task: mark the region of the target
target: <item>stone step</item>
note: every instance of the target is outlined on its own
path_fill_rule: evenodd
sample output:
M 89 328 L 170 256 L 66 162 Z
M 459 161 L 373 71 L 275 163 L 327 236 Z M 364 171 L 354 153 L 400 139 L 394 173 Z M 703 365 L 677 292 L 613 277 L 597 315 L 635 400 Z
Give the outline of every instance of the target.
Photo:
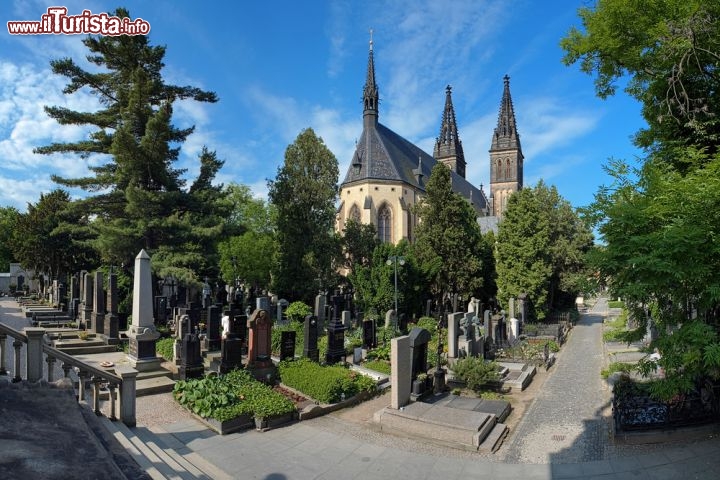
M 147 427 L 154 434 L 161 439 L 168 449 L 177 457 L 176 460 L 183 465 L 188 464 L 185 468 L 189 471 L 199 470 L 198 478 L 210 478 L 214 480 L 232 480 L 232 477 L 191 450 L 189 448 L 161 426 L 157 426 Z
M 188 480 L 192 479 L 209 480 L 231 480 L 231 477 L 190 450 L 173 436 L 161 427 L 147 427 L 140 425 L 136 427 L 129 428 L 120 422 L 113 422 L 104 417 L 103 424 L 132 456 L 141 468 L 145 470 L 153 479 L 169 479 Z
M 165 376 L 155 377 L 136 380 L 136 396 L 144 396 L 153 394 L 171 392 L 175 386 L 175 381 Z
M 501 446 L 510 431 L 506 424 L 496 423 L 491 431 L 480 444 L 478 448 L 478 452 L 483 453 L 495 453 Z
M 111 421 L 105 417 L 101 417 L 102 423 L 139 466 L 143 470 L 154 480 L 166 480 L 169 478 L 160 471 L 159 459 L 147 448 L 144 445 L 130 429 L 119 421 Z M 153 458 L 149 458 L 148 453 L 150 453 Z

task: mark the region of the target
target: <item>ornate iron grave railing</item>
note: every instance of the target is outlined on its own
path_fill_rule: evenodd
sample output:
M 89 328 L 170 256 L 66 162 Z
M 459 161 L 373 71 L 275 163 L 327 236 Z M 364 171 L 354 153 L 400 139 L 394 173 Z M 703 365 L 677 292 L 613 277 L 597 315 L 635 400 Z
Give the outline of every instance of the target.
M 613 415 L 616 432 L 661 429 L 665 429 L 686 426 L 706 424 L 716 422 L 720 419 L 718 404 L 720 386 L 705 382 L 695 390 L 686 394 L 678 395 L 668 401 L 661 401 L 652 399 L 646 389 L 631 381 L 622 381 L 615 386 L 613 401 Z

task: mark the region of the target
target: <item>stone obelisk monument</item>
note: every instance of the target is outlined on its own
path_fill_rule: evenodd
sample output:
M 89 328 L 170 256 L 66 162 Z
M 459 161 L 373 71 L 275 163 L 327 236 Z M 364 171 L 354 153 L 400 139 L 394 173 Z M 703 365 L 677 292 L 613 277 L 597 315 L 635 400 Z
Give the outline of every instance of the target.
M 135 260 L 132 320 L 127 332 L 129 339 L 129 345 L 128 358 L 132 366 L 139 371 L 146 371 L 155 369 L 160 367 L 162 359 L 156 355 L 156 341 L 160 336 L 154 325 L 152 297 L 152 281 L 150 259 L 145 250 L 141 250 Z

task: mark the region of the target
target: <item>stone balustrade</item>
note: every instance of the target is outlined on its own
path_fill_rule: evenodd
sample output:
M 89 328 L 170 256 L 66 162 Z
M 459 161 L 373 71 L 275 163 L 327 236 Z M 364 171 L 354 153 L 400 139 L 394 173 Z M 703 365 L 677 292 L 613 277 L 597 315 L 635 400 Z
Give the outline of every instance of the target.
M 13 368 L 12 373 L 12 382 L 22 381 L 21 360 L 23 346 L 25 346 L 25 379 L 30 382 L 37 382 L 43 378 L 43 363 L 47 363 L 47 382 L 54 382 L 55 362 L 60 361 L 64 376 L 68 378 L 72 369 L 77 373 L 78 380 L 77 397 L 79 402 L 88 402 L 85 398 L 85 386 L 90 382 L 92 389 L 92 407 L 95 413 L 100 415 L 100 392 L 103 384 L 106 384 L 109 391 L 110 407 L 110 420 L 118 419 L 128 426 L 136 426 L 136 384 L 137 370 L 126 366 L 114 366 L 114 373 L 88 364 L 45 343 L 45 329 L 28 327 L 22 333 L 0 322 L 0 375 L 9 375 L 6 360 L 12 353 L 7 351 L 8 337 L 13 338 L 12 347 Z

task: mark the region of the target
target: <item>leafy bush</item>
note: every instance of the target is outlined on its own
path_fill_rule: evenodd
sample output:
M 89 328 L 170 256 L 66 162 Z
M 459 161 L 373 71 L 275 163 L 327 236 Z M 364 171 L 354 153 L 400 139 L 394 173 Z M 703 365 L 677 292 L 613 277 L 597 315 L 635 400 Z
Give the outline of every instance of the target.
M 376 388 L 375 382 L 370 378 L 352 371 L 342 366 L 322 366 L 307 359 L 301 359 L 293 361 L 284 361 L 279 364 L 279 372 L 283 383 L 322 403 L 335 403 L 341 400 L 343 393 L 346 399 L 362 391 L 373 392 Z
M 622 301 L 608 301 L 608 308 L 624 308 L 625 306 L 624 302 Z
M 301 322 L 290 321 L 287 325 L 281 326 L 274 326 L 271 332 L 271 350 L 274 354 L 279 355 L 281 346 L 281 336 L 283 331 L 296 331 L 295 342 L 295 349 L 296 353 L 302 352 L 304 340 L 304 324 Z
M 389 342 L 383 346 L 379 346 L 369 351 L 368 351 L 366 359 L 370 360 L 383 360 L 390 361 L 391 345 Z
M 431 317 L 421 317 L 416 324 L 417 327 L 426 329 L 433 337 L 437 332 L 437 320 Z
M 162 338 L 156 342 L 156 352 L 167 361 L 174 361 L 174 349 L 173 347 L 175 339 L 171 338 Z
M 291 321 L 298 322 L 302 323 L 307 315 L 313 314 L 311 307 L 301 301 L 297 301 L 289 304 L 285 312 L 287 316 Z
M 182 405 L 204 418 L 213 418 L 219 421 L 228 420 L 245 414 L 263 418 L 269 416 L 286 414 L 295 411 L 295 405 L 286 397 L 254 379 L 250 374 L 243 370 L 234 370 L 226 375 L 220 376 L 207 376 L 203 378 L 176 382 L 173 393 L 174 398 Z
M 453 366 L 452 370 L 457 378 L 465 382 L 466 386 L 473 390 L 478 391 L 489 382 L 499 380 L 499 375 L 496 362 L 487 362 L 483 359 L 478 357 L 468 357 L 457 361 Z

